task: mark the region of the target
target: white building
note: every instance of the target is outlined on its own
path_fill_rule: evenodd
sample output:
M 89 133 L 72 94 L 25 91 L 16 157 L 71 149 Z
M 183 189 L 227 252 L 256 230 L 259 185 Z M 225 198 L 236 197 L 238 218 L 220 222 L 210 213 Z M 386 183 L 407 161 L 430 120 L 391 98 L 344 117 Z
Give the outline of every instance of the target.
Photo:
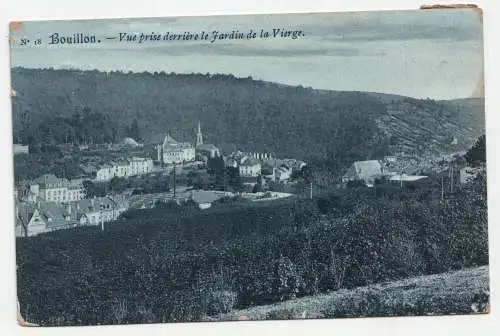
M 129 175 L 139 175 L 146 174 L 152 172 L 153 168 L 153 160 L 150 158 L 132 157 L 129 161 Z
M 14 144 L 13 147 L 13 153 L 14 155 L 21 154 L 29 154 L 29 147 L 28 145 Z
M 134 176 L 148 173 L 153 171 L 153 160 L 149 158 L 132 157 L 132 159 L 115 161 L 104 164 L 98 167 L 96 173 L 96 180 L 101 181 L 106 181 L 111 179 L 114 177 L 123 177 Z
M 281 166 L 277 168 L 275 174 L 277 182 L 278 181 L 287 181 L 291 178 L 292 170 L 289 168 L 285 166 Z
M 179 142 L 173 139 L 168 133 L 162 144 L 157 146 L 158 156 L 158 161 L 167 164 L 179 164 L 187 162 L 191 162 L 195 160 L 195 148 L 189 143 L 185 143 Z
M 473 181 L 478 175 L 480 173 L 482 169 L 480 168 L 469 167 L 465 167 L 460 170 L 460 183 L 463 184 L 469 183 Z
M 249 156 L 244 153 L 240 151 L 238 151 L 230 154 L 226 157 L 225 158 L 225 166 L 227 167 L 238 168 L 241 163 L 245 160 L 249 158 Z
M 246 158 L 242 160 L 239 166 L 239 170 L 240 176 L 245 177 L 256 177 L 260 175 L 261 173 L 261 162 L 253 157 L 246 157 Z
M 99 225 L 103 222 L 108 222 L 116 220 L 122 213 L 128 209 L 128 204 L 125 199 L 125 198 L 116 196 L 114 197 L 101 197 L 81 200 L 75 203 L 70 205 L 78 215 L 79 225 Z
M 48 202 L 54 202 L 58 203 L 63 202 L 70 202 L 80 200 L 84 198 L 84 190 L 82 180 L 70 180 L 56 177 L 55 175 L 50 174 L 46 174 L 29 183 L 27 185 L 22 198 L 31 201 L 41 200 Z
M 262 166 L 262 175 L 268 180 L 280 182 L 284 182 L 290 179 L 292 173 L 292 169 L 287 166 L 283 163 L 277 166 L 272 165 L 273 161 L 266 161 Z M 279 162 L 281 161 L 276 161 Z
M 98 167 L 96 171 L 96 180 L 100 181 L 104 181 L 109 180 L 114 176 L 115 169 L 114 168 L 111 164 L 103 164 Z
M 353 163 L 346 173 L 342 178 L 342 182 L 346 183 L 350 181 L 363 181 L 366 185 L 370 187 L 374 186 L 376 180 L 380 178 L 395 175 L 385 170 L 384 165 L 380 161 L 376 160 L 369 160 L 367 161 L 357 161 Z

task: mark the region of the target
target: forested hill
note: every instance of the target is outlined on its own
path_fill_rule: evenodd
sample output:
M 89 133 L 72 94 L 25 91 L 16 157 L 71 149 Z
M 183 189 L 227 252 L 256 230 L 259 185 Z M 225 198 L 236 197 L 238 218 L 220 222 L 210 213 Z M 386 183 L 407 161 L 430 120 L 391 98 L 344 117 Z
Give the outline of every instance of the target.
M 146 143 L 159 141 L 168 131 L 178 140 L 194 142 L 197 123 L 201 120 L 205 141 L 230 149 L 238 148 L 250 151 L 268 151 L 280 156 L 346 162 L 356 159 L 367 159 L 398 151 L 433 152 L 462 150 L 471 146 L 479 135 L 484 133 L 484 105 L 482 101 L 474 104 L 420 100 L 397 96 L 357 92 L 337 92 L 290 86 L 225 75 L 112 72 L 13 68 L 12 73 L 12 86 L 16 93 L 13 104 L 14 141 L 31 144 L 45 144 L 69 142 L 105 142 L 118 141 L 126 136 L 133 136 Z M 454 136 L 458 139 L 458 145 L 451 145 Z

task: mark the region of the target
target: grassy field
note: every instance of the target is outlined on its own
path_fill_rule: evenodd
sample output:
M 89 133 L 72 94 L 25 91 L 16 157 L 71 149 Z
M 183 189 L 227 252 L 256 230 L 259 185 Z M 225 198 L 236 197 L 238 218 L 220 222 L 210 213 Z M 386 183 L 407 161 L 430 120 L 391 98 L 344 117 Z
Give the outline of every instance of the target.
M 286 319 L 328 318 L 351 317 L 402 316 L 436 315 L 459 314 L 486 313 L 489 309 L 489 293 L 488 266 L 482 266 L 448 273 L 410 278 L 404 280 L 384 283 L 348 290 L 340 290 L 335 292 L 292 300 L 271 305 L 255 307 L 230 313 L 221 317 L 222 320 L 263 320 Z

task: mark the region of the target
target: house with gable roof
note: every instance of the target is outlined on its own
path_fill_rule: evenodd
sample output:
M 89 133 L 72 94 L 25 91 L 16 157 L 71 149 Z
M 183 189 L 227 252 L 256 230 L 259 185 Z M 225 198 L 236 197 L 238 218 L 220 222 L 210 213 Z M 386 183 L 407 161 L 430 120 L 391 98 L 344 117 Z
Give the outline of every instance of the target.
M 353 163 L 347 171 L 342 177 L 342 183 L 347 183 L 351 181 L 363 181 L 366 186 L 370 187 L 374 186 L 376 180 L 383 177 L 392 176 L 393 174 L 385 169 L 383 164 L 378 160 L 368 160 L 366 161 L 357 161 Z
M 21 237 L 28 237 L 35 236 L 42 233 L 75 227 L 79 225 L 77 213 L 61 204 L 54 202 L 46 202 L 28 203 L 18 202 L 16 205 L 16 236 Z

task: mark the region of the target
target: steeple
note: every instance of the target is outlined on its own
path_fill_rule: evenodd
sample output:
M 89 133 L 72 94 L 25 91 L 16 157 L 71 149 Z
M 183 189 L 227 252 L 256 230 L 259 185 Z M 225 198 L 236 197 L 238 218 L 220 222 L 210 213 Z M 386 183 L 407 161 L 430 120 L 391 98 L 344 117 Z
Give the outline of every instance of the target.
M 202 145 L 203 143 L 203 138 L 201 130 L 201 125 L 199 121 L 198 123 L 198 129 L 196 141 L 196 146 Z

